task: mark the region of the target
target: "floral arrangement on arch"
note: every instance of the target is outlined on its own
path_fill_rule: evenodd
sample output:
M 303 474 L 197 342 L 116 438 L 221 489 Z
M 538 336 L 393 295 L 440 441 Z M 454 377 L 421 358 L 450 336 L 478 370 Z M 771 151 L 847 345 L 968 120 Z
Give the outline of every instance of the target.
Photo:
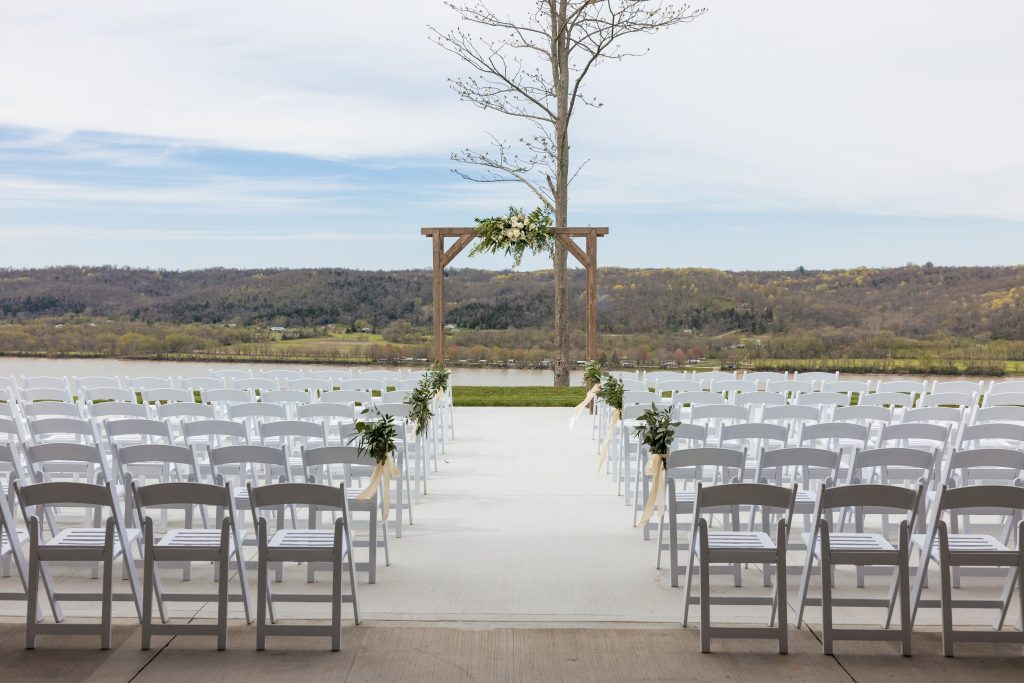
M 525 252 L 529 250 L 534 254 L 546 253 L 553 254 L 555 239 L 552 230 L 553 221 L 549 209 L 540 206 L 527 214 L 522 208 L 510 207 L 507 215 L 495 217 L 474 219 L 477 225 L 476 232 L 480 239 L 470 252 L 470 257 L 479 253 L 503 253 L 513 257 L 513 268 L 518 268 Z

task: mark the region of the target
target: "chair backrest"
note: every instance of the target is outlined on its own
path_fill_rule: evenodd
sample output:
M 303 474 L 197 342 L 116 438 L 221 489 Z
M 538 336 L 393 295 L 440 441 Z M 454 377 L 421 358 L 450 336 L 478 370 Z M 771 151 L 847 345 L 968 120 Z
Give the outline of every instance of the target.
M 265 378 L 242 378 L 234 381 L 234 389 L 246 390 L 252 392 L 257 391 L 261 393 L 265 391 L 273 391 L 280 388 L 276 380 Z
M 1000 382 L 993 382 L 986 393 L 990 395 L 1013 393 L 1024 393 L 1024 380 L 1005 380 Z
M 804 381 L 793 379 L 791 380 L 773 380 L 769 381 L 766 387 L 767 391 L 771 392 L 794 395 L 805 393 L 812 393 L 814 390 L 814 384 L 809 381 Z
M 676 450 L 670 452 L 666 460 L 666 469 L 670 477 L 679 477 L 684 475 L 686 470 L 696 470 L 700 475 L 704 467 L 717 469 L 723 473 L 722 481 L 730 481 L 734 477 L 741 477 L 745 464 L 745 452 L 740 450 L 721 448 L 702 447 Z
M 877 393 L 886 393 L 890 392 L 899 393 L 905 393 L 913 395 L 919 395 L 925 393 L 927 389 L 927 382 L 914 380 L 890 380 L 880 382 L 876 390 Z
M 753 405 L 776 406 L 782 406 L 787 405 L 787 399 L 785 395 L 776 392 L 762 391 L 752 391 L 738 394 L 735 403 L 738 405 Z
M 275 370 L 264 370 L 260 372 L 260 378 L 272 380 L 279 383 L 290 380 L 297 380 L 303 378 L 303 374 L 301 370 L 296 370 L 279 369 Z
M 846 394 L 835 392 L 812 392 L 814 393 L 800 394 L 796 399 L 797 405 L 836 406 L 848 406 L 850 402 L 850 397 Z
M 800 421 L 815 422 L 821 419 L 821 410 L 819 406 L 799 405 L 781 405 L 779 406 L 767 406 L 763 409 L 762 418 L 763 421 L 787 421 L 791 420 Z
M 178 386 L 183 389 L 194 392 L 197 391 L 201 392 L 209 390 L 224 389 L 225 385 L 224 380 L 210 377 L 181 377 L 178 381 Z
M 911 488 L 881 484 L 857 484 L 844 486 L 828 487 L 822 485 L 819 490 L 818 504 L 822 510 L 845 508 L 883 508 L 889 510 L 906 512 L 914 516 L 919 509 L 924 487 L 919 484 Z M 908 527 L 913 528 L 912 522 Z
M 982 381 L 955 380 L 950 381 L 935 381 L 931 388 L 931 393 L 935 394 L 944 393 L 957 393 L 973 395 L 976 397 L 981 395 L 982 389 Z
M 724 380 L 736 379 L 737 372 L 715 371 L 707 371 L 703 372 L 695 373 L 694 379 L 700 382 L 702 389 L 710 389 L 714 382 Z
M 45 482 L 23 485 L 15 482 L 14 487 L 24 515 L 26 519 L 36 518 L 36 524 L 42 516 L 39 506 L 72 507 L 105 507 L 110 509 L 117 526 L 123 529 L 123 523 L 109 482 L 102 485 L 77 482 Z M 42 533 L 42 524 L 38 530 Z
M 936 507 L 938 512 L 968 508 L 1001 508 L 1010 511 L 1019 511 L 1024 510 L 1024 487 L 999 485 L 985 485 L 950 488 L 945 485 L 941 485 L 938 490 L 938 503 Z
M 233 420 L 238 420 L 246 418 L 277 419 L 287 419 L 287 410 L 283 404 L 258 402 L 254 403 L 230 404 L 227 409 L 228 417 Z
M 687 372 L 671 371 L 653 371 L 644 373 L 643 380 L 648 388 L 655 388 L 663 382 L 672 381 L 684 381 L 689 379 Z
M 116 401 L 111 401 L 92 405 L 89 410 L 90 416 L 94 419 L 125 418 L 137 418 L 141 419 L 148 418 L 149 412 L 146 405 Z
M 915 400 L 913 395 L 897 392 L 882 392 L 870 394 L 862 395 L 859 400 L 859 404 L 863 405 L 878 406 L 890 406 L 908 408 L 913 407 Z
M 793 469 L 801 473 L 800 481 L 807 487 L 811 479 L 824 480 L 834 484 L 838 479 L 841 457 L 840 452 L 821 448 L 791 447 L 763 451 L 758 460 L 755 481 L 766 483 L 771 479 L 776 483 L 784 482 Z
M 726 424 L 720 429 L 719 443 L 723 445 L 728 442 L 734 442 L 757 441 L 759 446 L 763 446 L 764 441 L 776 441 L 779 447 L 785 446 L 788 441 L 789 430 L 786 426 L 777 424 L 746 422 L 748 423 Z
M 74 403 L 73 397 L 69 389 L 65 388 L 47 387 L 35 387 L 19 389 L 18 396 L 22 404 L 37 402 L 51 402 Z
M 281 405 L 290 404 L 301 404 L 313 402 L 314 398 L 311 394 L 304 391 L 291 389 L 279 389 L 270 391 L 261 392 L 260 399 L 260 403 L 277 404 Z
M 1018 422 L 1024 424 L 1024 407 L 1018 406 L 992 406 L 994 407 L 979 408 L 976 412 L 973 420 L 975 424 L 987 422 Z
M 726 401 L 723 395 L 711 392 L 699 391 L 695 392 L 680 392 L 673 394 L 672 401 L 675 406 L 692 405 L 690 406 L 719 405 L 724 405 Z
M 889 447 L 856 451 L 850 464 L 847 479 L 847 483 L 860 483 L 868 481 L 871 473 L 878 471 L 883 484 L 893 479 L 888 468 L 894 468 L 899 474 L 898 479 L 902 481 L 917 480 L 930 481 L 937 465 L 937 451 L 902 447 Z M 910 477 L 907 476 L 908 470 L 912 471 Z
M 822 392 L 829 392 L 851 394 L 864 394 L 871 391 L 871 382 L 855 380 L 836 380 L 823 383 L 822 388 Z
M 700 515 L 702 511 L 715 508 L 743 506 L 758 506 L 786 511 L 791 516 L 796 497 L 797 486 L 779 486 L 757 483 L 734 483 L 711 486 L 705 486 L 698 481 L 694 509 L 695 516 Z
M 195 403 L 194 393 L 190 390 L 171 388 L 154 388 L 142 390 L 143 402 L 149 404 L 153 403 L 174 402 Z
M 274 473 L 272 468 L 277 468 L 280 481 L 285 482 L 290 480 L 290 473 L 286 453 L 283 447 L 276 447 L 257 445 L 240 445 L 211 448 L 208 453 L 211 469 L 215 478 L 219 479 L 225 475 L 221 468 L 229 466 L 240 465 L 237 476 L 244 481 L 254 480 L 258 474 L 254 465 L 264 465 L 264 478 L 271 482 Z
M 286 389 L 306 392 L 312 396 L 316 396 L 321 392 L 332 391 L 334 388 L 334 382 L 330 380 L 310 378 L 303 378 L 299 379 L 288 380 Z
M 981 482 L 990 483 L 994 481 L 1003 480 L 1021 486 L 1024 469 L 1024 451 L 1002 448 L 981 448 L 976 449 L 954 451 L 950 457 L 946 472 L 947 484 L 951 477 L 957 479 L 957 486 L 970 485 Z
M 977 399 L 976 395 L 962 393 L 944 392 L 922 395 L 918 402 L 919 407 L 934 407 L 945 406 L 954 407 L 973 408 L 977 406 Z
M 112 444 L 125 436 L 136 440 L 146 438 L 154 438 L 161 439 L 168 444 L 172 443 L 169 425 L 163 420 L 139 418 L 127 418 L 129 419 L 111 420 L 105 420 L 106 433 Z
M 820 388 L 825 382 L 837 381 L 840 379 L 838 371 L 834 372 L 809 371 L 807 372 L 794 372 L 793 379 L 798 381 L 809 382 L 815 386 Z
M 128 379 L 128 387 L 135 391 L 143 392 L 149 390 L 163 388 L 173 388 L 173 383 L 169 377 L 138 377 Z
M 248 443 L 248 433 L 243 423 L 229 420 L 207 419 L 201 419 L 182 423 L 181 427 L 186 443 L 192 443 L 194 439 L 200 439 L 208 443 L 220 443 L 227 439 L 242 444 Z
M 702 390 L 699 382 L 692 380 L 666 380 L 662 381 L 658 381 L 655 387 L 655 394 L 660 396 L 666 393 L 674 394 L 680 392 L 696 392 Z
M 869 435 L 869 428 L 864 425 L 852 422 L 826 422 L 828 423 L 808 424 L 804 425 L 800 435 L 800 444 L 806 444 L 814 442 L 827 441 L 836 443 L 840 440 L 855 441 L 860 448 L 866 447 Z
M 182 482 L 159 483 L 142 486 L 133 481 L 132 486 L 133 498 L 138 508 L 140 519 L 145 519 L 145 508 L 162 508 L 201 505 L 222 508 L 229 514 L 233 513 L 233 498 L 230 487 L 200 483 Z
M 763 371 L 757 371 L 755 372 L 748 372 L 743 375 L 743 380 L 752 381 L 762 390 L 767 389 L 768 382 L 779 381 L 786 381 L 789 377 L 787 372 Z
M 299 419 L 340 419 L 355 420 L 356 416 L 356 410 L 354 406 L 340 403 L 313 403 L 298 406 L 296 410 L 296 417 Z
M 749 408 L 746 406 L 724 404 L 722 405 L 694 405 L 691 411 L 691 422 L 696 422 L 702 420 L 722 420 L 724 419 L 746 421 L 749 417 Z
M 70 417 L 55 417 L 51 418 L 28 419 L 29 435 L 34 442 L 40 442 L 55 439 L 66 440 L 71 437 L 75 440 L 87 440 L 94 444 L 97 442 L 96 433 L 93 424 L 88 420 Z
M 412 410 L 412 405 L 401 403 L 380 403 L 376 409 L 383 415 L 388 415 L 400 420 L 404 420 L 408 418 Z
M 937 447 L 944 448 L 948 442 L 950 431 L 949 426 L 924 423 L 903 423 L 883 425 L 877 442 L 880 446 L 892 441 L 925 441 L 933 443 Z
M 987 423 L 977 424 L 966 426 L 961 433 L 960 444 L 972 443 L 978 446 L 985 445 L 985 442 L 993 440 L 1004 442 L 1010 441 L 1015 448 L 1024 447 L 1024 425 L 1013 423 L 991 422 Z
M 136 396 L 134 391 L 117 387 L 109 387 L 100 387 L 90 388 L 82 390 L 82 398 L 85 403 L 95 403 L 98 401 L 112 401 L 130 403 L 136 403 Z
M 321 402 L 327 402 L 347 404 L 356 403 L 363 405 L 371 404 L 372 400 L 368 392 L 364 391 L 347 389 L 343 389 L 326 392 L 321 396 Z
M 966 416 L 963 408 L 950 407 L 944 406 L 933 406 L 931 407 L 909 408 L 903 413 L 902 422 L 906 423 L 915 422 L 942 423 L 949 425 L 955 430 L 964 422 Z
M 633 379 L 625 378 L 621 380 L 625 391 L 646 391 L 647 387 L 643 381 L 639 379 Z
M 81 407 L 75 403 L 70 403 L 51 401 L 41 401 L 33 403 L 22 403 L 20 406 L 21 411 L 26 418 L 60 417 L 81 418 L 83 414 Z
M 320 371 L 314 371 L 310 373 L 310 378 L 315 379 L 329 381 L 335 387 L 340 387 L 342 382 L 352 379 L 352 374 L 350 371 L 332 370 L 322 370 Z
M 248 379 L 252 378 L 252 374 L 251 370 L 231 369 L 223 369 L 217 370 L 211 369 L 209 372 L 211 378 L 222 380 L 229 387 L 239 380 Z
M 386 383 L 382 380 L 360 378 L 358 379 L 348 380 L 342 384 L 342 389 L 351 391 L 374 392 L 383 393 L 387 388 Z
M 67 377 L 43 376 L 22 376 L 20 379 L 20 386 L 25 389 L 36 389 L 40 388 L 69 390 L 70 385 Z
M 682 447 L 691 448 L 706 447 L 707 435 L 707 427 L 704 425 L 688 423 L 682 423 L 673 427 L 674 432 L 673 443 L 673 448 L 678 448 Z
M 241 403 L 247 403 L 252 401 L 252 395 L 249 390 L 233 388 L 201 389 L 201 398 L 204 403 L 222 403 L 226 404 Z
M 987 394 L 984 400 L 984 407 L 995 406 L 1024 406 L 1024 392 L 1010 392 L 1006 393 Z
M 105 388 L 122 388 L 122 382 L 120 378 L 113 376 L 91 376 L 77 377 L 72 378 L 72 384 L 76 391 L 80 394 L 90 389 Z
M 730 395 L 742 392 L 752 392 L 757 391 L 757 385 L 755 382 L 738 379 L 724 379 L 720 380 L 712 381 L 710 388 L 711 391 L 717 393 L 726 393 Z
M 308 483 L 280 483 L 267 486 L 253 486 L 249 484 L 249 498 L 255 515 L 259 516 L 259 510 L 267 508 L 279 508 L 283 506 L 311 506 L 322 509 L 348 510 L 344 485 L 335 487 Z
M 110 481 L 111 479 L 106 460 L 97 446 L 89 444 L 69 443 L 47 443 L 27 446 L 25 450 L 26 460 L 31 471 L 35 474 L 46 476 L 51 473 L 65 471 L 58 465 L 76 464 L 94 468 L 101 474 L 104 481 Z M 70 471 L 78 472 L 79 468 L 74 468 Z M 58 464 L 56 468 L 49 466 Z
M 623 405 L 649 405 L 657 400 L 656 395 L 644 389 L 642 390 L 624 391 L 622 399 Z
M 411 390 L 407 390 L 395 389 L 397 390 L 385 392 L 380 398 L 381 404 L 390 403 L 404 403 L 411 393 Z
M 319 439 L 324 446 L 327 442 L 327 435 L 323 424 L 300 420 L 278 420 L 270 422 L 258 422 L 258 430 L 261 440 L 265 445 L 269 445 L 267 441 L 278 440 L 282 443 L 290 438 L 302 439 L 304 444 L 307 439 Z
M 202 475 L 193 446 L 180 446 L 164 444 L 139 444 L 127 446 L 113 446 L 114 459 L 123 480 L 127 480 L 134 467 L 138 465 L 168 464 L 189 467 L 191 478 L 197 481 L 201 479 Z
M 173 418 L 208 419 L 213 419 L 216 417 L 214 407 L 204 403 L 169 403 L 165 404 L 159 404 L 155 407 L 159 418 L 164 420 Z
M 421 380 L 417 379 L 404 379 L 397 382 L 394 384 L 396 390 L 401 390 L 410 391 L 416 389 L 419 384 Z
M 375 371 L 364 371 L 359 374 L 359 379 L 384 381 L 387 386 L 394 386 L 394 383 L 400 380 L 400 373 L 395 371 L 373 370 Z
M 836 408 L 831 419 L 835 422 L 857 422 L 862 424 L 873 423 L 878 423 L 885 424 L 891 422 L 893 417 L 893 408 L 882 406 L 873 406 L 859 404 L 855 406 L 841 406 Z

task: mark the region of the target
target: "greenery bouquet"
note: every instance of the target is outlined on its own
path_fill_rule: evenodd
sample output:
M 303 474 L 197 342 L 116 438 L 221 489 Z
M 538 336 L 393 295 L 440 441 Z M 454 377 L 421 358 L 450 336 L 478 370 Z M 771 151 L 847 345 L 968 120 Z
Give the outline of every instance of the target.
M 539 207 L 527 214 L 520 208 L 510 207 L 508 215 L 495 217 L 474 219 L 477 225 L 476 232 L 480 239 L 470 252 L 470 257 L 479 253 L 505 253 L 513 258 L 513 268 L 519 268 L 524 254 L 529 249 L 533 254 L 547 253 L 550 257 L 553 253 L 555 239 L 552 230 L 552 218 L 549 209 Z

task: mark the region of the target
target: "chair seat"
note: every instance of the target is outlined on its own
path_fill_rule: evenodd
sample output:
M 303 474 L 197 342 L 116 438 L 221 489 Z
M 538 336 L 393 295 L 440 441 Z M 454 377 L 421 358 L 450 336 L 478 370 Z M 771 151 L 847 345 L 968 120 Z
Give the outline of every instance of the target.
M 162 548 L 217 548 L 220 544 L 222 532 L 218 529 L 174 529 L 166 533 L 156 545 Z M 241 541 L 244 542 L 246 531 L 240 528 L 238 532 Z M 229 534 L 229 547 L 234 548 L 234 537 Z
M 284 529 L 276 531 L 268 542 L 268 548 L 273 549 L 309 549 L 324 550 L 333 547 L 335 533 L 333 529 Z M 347 552 L 347 543 L 342 537 L 342 556 Z
M 804 489 L 797 490 L 796 500 L 796 504 L 813 503 L 817 502 L 817 494 L 815 491 Z
M 871 533 L 859 533 L 855 532 L 845 533 L 829 532 L 830 547 L 832 551 L 845 552 L 853 551 L 858 552 L 894 552 L 895 548 L 889 541 L 879 534 Z M 815 541 L 814 553 L 816 557 L 820 557 L 820 539 Z M 809 543 L 811 534 L 806 532 L 801 534 L 802 539 L 805 545 Z
M 993 552 L 1008 553 L 1017 551 L 1011 551 L 1002 543 L 991 536 L 984 534 L 948 534 L 949 548 L 951 553 L 989 553 Z M 939 562 L 939 539 L 937 534 L 929 552 L 932 558 Z M 916 546 L 923 546 L 927 538 L 926 534 L 914 534 L 911 539 Z
M 741 531 L 737 532 L 727 531 L 709 531 L 708 536 L 708 550 L 776 550 L 776 544 L 766 533 L 755 531 Z M 699 545 L 695 549 L 699 555 Z
M 47 547 L 100 547 L 104 545 L 106 532 L 105 528 L 65 528 L 43 545 Z M 131 543 L 140 537 L 140 530 L 133 528 L 126 528 L 124 532 L 126 542 Z M 115 532 L 113 540 L 115 555 L 121 552 L 121 541 L 119 535 Z

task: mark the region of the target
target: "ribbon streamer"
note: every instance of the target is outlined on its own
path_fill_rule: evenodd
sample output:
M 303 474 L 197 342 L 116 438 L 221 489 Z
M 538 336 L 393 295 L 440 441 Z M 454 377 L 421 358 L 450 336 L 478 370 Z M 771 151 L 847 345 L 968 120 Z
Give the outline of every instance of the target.
M 382 515 L 380 523 L 385 524 L 388 518 L 390 507 L 390 484 L 392 477 L 398 477 L 402 474 L 389 453 L 384 463 L 378 463 L 375 468 L 369 485 L 357 496 L 356 500 L 370 500 L 377 492 L 378 488 L 382 483 Z
M 600 460 L 597 469 L 598 473 L 600 473 L 607 459 L 608 454 L 615 432 L 615 428 L 619 421 L 621 414 L 621 409 L 613 409 L 607 429 L 607 436 L 600 449 Z
M 570 420 L 569 427 L 572 431 L 576 422 L 582 413 L 594 400 L 601 387 L 600 382 L 591 388 L 582 402 L 575 407 L 574 412 Z
M 667 454 L 651 454 L 644 473 L 652 477 L 650 494 L 639 522 L 639 526 L 645 526 L 657 510 L 659 517 L 665 509 L 662 500 L 664 495 Z

